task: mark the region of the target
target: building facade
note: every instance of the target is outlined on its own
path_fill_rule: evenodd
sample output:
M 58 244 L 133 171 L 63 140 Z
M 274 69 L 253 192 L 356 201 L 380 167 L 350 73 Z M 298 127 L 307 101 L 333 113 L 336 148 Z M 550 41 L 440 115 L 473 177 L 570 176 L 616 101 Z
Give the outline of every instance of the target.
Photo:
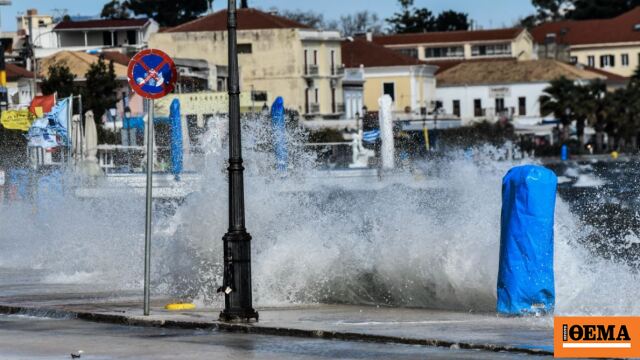
M 413 58 L 363 39 L 347 40 L 342 43 L 343 59 L 348 72 L 360 71 L 364 79 L 362 104 L 370 111 L 379 111 L 378 99 L 383 95 L 390 95 L 393 100 L 393 109 L 396 114 L 413 115 L 426 115 L 435 106 L 435 73 L 438 68 L 417 59 Z M 353 113 L 352 109 L 347 113 Z
M 535 43 L 536 52 L 540 58 L 550 58 L 582 64 L 586 66 L 601 69 L 618 75 L 627 77 L 631 76 L 640 64 L 640 6 L 617 17 L 610 19 L 588 20 L 579 21 L 575 20 L 546 23 L 538 26 L 531 30 Z
M 521 60 L 528 60 L 534 58 L 533 45 L 533 38 L 527 30 L 522 28 L 464 31 L 437 32 L 402 34 L 379 36 L 374 36 L 370 39 L 375 43 L 397 51 L 405 55 L 424 61 L 462 60 L 496 58 L 513 58 Z
M 238 33 L 237 31 L 241 91 L 267 92 L 269 104 L 278 96 L 282 96 L 287 108 L 297 111 L 307 119 L 330 119 L 339 118 L 344 112 L 342 85 L 343 69 L 339 33 L 332 31 L 319 31 L 279 16 L 254 9 L 238 9 Z M 227 47 L 227 18 L 226 11 L 221 11 L 152 35 L 149 42 L 150 47 L 163 49 L 171 56 L 183 58 L 201 59 L 213 64 L 228 66 Z
M 543 120 L 553 118 L 541 114 L 539 99 L 552 80 L 563 76 L 578 83 L 585 83 L 599 79 L 605 81 L 616 79 L 617 75 L 594 71 L 554 60 L 544 60 L 519 61 L 511 60 L 484 62 L 472 62 L 462 63 L 437 75 L 437 98 L 446 113 L 451 114 L 461 119 L 463 124 L 486 120 L 494 122 L 500 119 L 508 119 L 518 126 L 542 125 Z

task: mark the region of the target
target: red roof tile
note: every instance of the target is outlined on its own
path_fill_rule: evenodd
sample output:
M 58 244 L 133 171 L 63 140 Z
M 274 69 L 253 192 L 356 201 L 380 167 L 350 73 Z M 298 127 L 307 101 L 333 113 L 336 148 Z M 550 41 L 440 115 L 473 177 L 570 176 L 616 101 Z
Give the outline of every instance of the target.
M 238 9 L 238 30 L 276 29 L 298 28 L 303 29 L 307 29 L 311 27 L 280 16 L 274 15 L 251 8 L 247 9 Z M 227 31 L 227 11 L 223 10 L 165 30 L 162 32 L 193 32 L 216 31 Z
M 511 60 L 516 60 L 512 57 L 496 57 L 494 58 L 468 59 L 444 60 L 430 60 L 425 62 L 430 65 L 434 65 L 438 67 L 438 69 L 435 74 L 437 75 L 445 71 L 458 65 L 463 63 L 474 62 L 486 62 Z
M 373 41 L 378 44 L 383 45 L 423 44 L 426 43 L 455 43 L 462 42 L 489 41 L 512 40 L 525 30 L 522 28 L 509 28 L 507 29 L 478 30 L 470 31 L 431 32 L 421 33 L 395 34 L 396 35 L 374 36 Z
M 33 78 L 34 74 L 30 71 L 29 71 L 24 68 L 14 64 L 8 63 L 5 66 L 7 78 L 8 81 L 15 81 L 21 78 Z
M 129 28 L 142 27 L 150 21 L 149 19 L 94 19 L 96 20 L 76 21 L 62 21 L 54 27 L 54 31 L 59 30 L 90 29 L 95 28 Z
M 362 66 L 367 67 L 402 66 L 413 65 L 423 65 L 427 63 L 405 55 L 398 52 L 362 39 L 355 39 L 354 41 L 342 41 L 342 60 L 346 68 L 354 68 Z
M 100 54 L 104 57 L 104 59 L 108 61 L 112 60 L 115 63 L 122 64 L 120 65 L 128 66 L 131 59 L 132 58 L 127 55 L 119 52 L 113 51 L 104 51 Z
M 539 44 L 544 44 L 548 34 L 555 34 L 555 42 L 563 44 L 578 45 L 629 42 L 640 42 L 640 31 L 636 30 L 635 26 L 640 24 L 640 6 L 636 8 L 617 17 L 609 19 L 587 20 L 578 21 L 572 20 L 547 23 L 539 25 L 531 30 L 535 42 Z

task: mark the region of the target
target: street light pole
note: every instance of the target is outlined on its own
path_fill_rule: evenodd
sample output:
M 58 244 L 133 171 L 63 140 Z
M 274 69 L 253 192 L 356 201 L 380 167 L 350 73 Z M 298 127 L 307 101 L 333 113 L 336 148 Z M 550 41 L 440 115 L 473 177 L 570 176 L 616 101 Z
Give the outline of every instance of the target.
M 220 321 L 249 321 L 253 319 L 258 320 L 258 314 L 252 306 L 251 265 L 251 238 L 245 227 L 244 188 L 243 173 L 244 169 L 241 151 L 240 100 L 236 30 L 237 26 L 236 0 L 228 0 L 228 37 L 229 93 L 229 164 L 228 168 L 229 178 L 229 230 L 223 237 L 224 257 L 224 285 L 217 291 L 225 293 L 225 308 L 220 315 Z

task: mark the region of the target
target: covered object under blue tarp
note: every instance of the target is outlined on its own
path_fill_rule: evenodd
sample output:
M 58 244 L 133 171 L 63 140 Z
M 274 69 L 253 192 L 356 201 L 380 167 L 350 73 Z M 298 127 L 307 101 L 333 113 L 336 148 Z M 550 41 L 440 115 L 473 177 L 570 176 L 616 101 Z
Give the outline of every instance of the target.
M 502 192 L 502 202 L 500 258 L 497 289 L 497 311 L 504 314 L 517 315 L 553 311 L 555 298 L 553 261 L 554 239 L 553 231 L 557 181 L 556 175 L 550 170 L 540 166 L 527 165 L 513 168 L 503 177 Z

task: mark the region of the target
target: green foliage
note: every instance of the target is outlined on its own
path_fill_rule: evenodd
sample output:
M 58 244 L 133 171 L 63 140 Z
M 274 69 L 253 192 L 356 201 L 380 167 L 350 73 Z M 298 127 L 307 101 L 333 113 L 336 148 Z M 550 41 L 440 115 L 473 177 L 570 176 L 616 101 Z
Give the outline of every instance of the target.
M 341 32 L 343 36 L 351 36 L 357 33 L 371 32 L 375 34 L 382 33 L 383 26 L 377 14 L 366 10 L 364 11 L 360 11 L 355 13 L 340 17 L 340 20 L 337 26 L 333 26 L 333 28 L 337 28 Z
M 105 4 L 101 12 L 100 17 L 110 19 L 126 19 L 130 17 L 130 12 L 127 6 L 126 2 L 122 2 L 119 0 L 112 0 Z
M 161 27 L 172 27 L 195 19 L 200 15 L 206 12 L 213 0 L 126 0 L 123 4 L 127 9 L 131 11 L 136 15 L 143 15 L 153 19 L 158 22 Z
M 94 115 L 99 134 L 99 141 L 106 143 L 106 138 L 101 126 L 101 119 L 106 110 L 114 106 L 117 100 L 116 91 L 118 87 L 113 62 L 106 63 L 101 56 L 98 61 L 92 64 L 85 76 L 86 80 L 86 86 L 83 93 L 83 99 L 85 110 L 92 110 Z
M 413 0 L 398 0 L 402 10 L 386 20 L 389 24 L 391 33 L 413 33 L 439 31 L 444 31 L 467 30 L 469 27 L 468 15 L 464 13 L 459 13 L 451 10 L 440 13 L 437 17 L 427 8 L 415 8 Z
M 530 27 L 542 22 L 563 20 L 564 19 L 576 20 L 599 19 L 612 18 L 624 13 L 640 5 L 640 0 L 532 0 L 532 4 L 536 9 L 536 14 L 527 17 L 521 20 L 521 26 Z
M 58 99 L 68 97 L 74 92 L 74 84 L 75 76 L 70 70 L 66 63 L 56 63 L 48 68 L 48 76 L 42 80 L 41 88 L 44 95 L 50 95 L 57 92 Z
M 291 20 L 316 29 L 323 28 L 327 26 L 325 22 L 323 14 L 316 12 L 312 11 L 292 10 L 282 10 L 277 13 L 281 16 Z M 273 10 L 277 10 L 274 7 Z

